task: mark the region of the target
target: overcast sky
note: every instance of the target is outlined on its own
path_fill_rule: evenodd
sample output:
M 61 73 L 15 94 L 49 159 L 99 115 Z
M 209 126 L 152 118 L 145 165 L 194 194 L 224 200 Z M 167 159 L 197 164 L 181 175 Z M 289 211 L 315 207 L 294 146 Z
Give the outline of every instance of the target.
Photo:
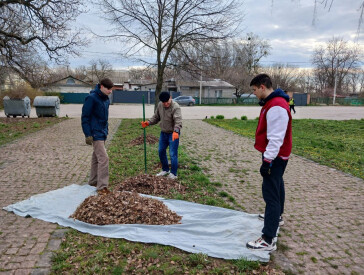
M 245 14 L 244 20 L 242 23 L 241 37 L 245 37 L 246 33 L 251 32 L 270 42 L 272 48 L 271 55 L 262 60 L 262 65 L 270 65 L 274 63 L 288 63 L 300 67 L 311 67 L 310 58 L 315 47 L 330 40 L 334 37 L 343 37 L 345 41 L 358 42 L 364 47 L 364 22 L 358 37 L 357 33 L 360 14 L 360 6 L 363 0 L 334 0 L 330 10 L 322 5 L 318 5 L 315 20 L 315 24 L 313 26 L 314 14 L 314 0 L 242 0 L 242 9 Z M 121 58 L 114 53 L 123 47 L 119 43 L 111 42 L 107 43 L 98 39 L 93 39 L 93 42 L 86 48 L 82 50 L 82 56 L 78 58 L 73 58 L 70 62 L 71 67 L 76 67 L 82 65 L 87 65 L 91 59 L 97 59 L 101 58 L 109 61 L 115 69 L 126 68 L 135 65 L 141 65 Z M 107 15 L 100 13 L 96 14 L 90 6 L 90 12 L 79 17 L 76 23 L 78 27 L 87 27 L 98 33 L 104 33 L 112 27 L 101 19 Z

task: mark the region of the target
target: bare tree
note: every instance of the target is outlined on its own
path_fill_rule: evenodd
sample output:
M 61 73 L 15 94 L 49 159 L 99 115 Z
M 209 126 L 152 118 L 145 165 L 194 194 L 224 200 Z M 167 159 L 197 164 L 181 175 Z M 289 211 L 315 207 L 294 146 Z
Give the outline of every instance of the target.
M 9 73 L 9 71 L 7 67 L 3 66 L 0 65 L 0 87 L 5 84 L 6 79 Z
M 39 53 L 45 53 L 50 58 L 58 62 L 65 61 L 67 54 L 76 54 L 76 46 L 84 45 L 79 38 L 79 32 L 72 32 L 69 26 L 69 22 L 75 19 L 81 12 L 81 0 L 50 0 L 46 1 L 36 0 L 0 0 L 0 65 L 12 68 L 16 71 L 25 71 L 28 64 L 24 67 L 24 55 L 30 56 Z
M 106 0 L 99 0 L 103 8 L 103 12 L 108 15 L 109 22 L 115 26 L 114 33 L 111 37 L 122 39 L 128 46 L 128 54 L 134 54 L 138 53 L 142 54 L 144 50 L 150 51 L 155 54 L 156 62 L 146 62 L 157 67 L 157 75 L 156 96 L 158 96 L 162 89 L 164 74 L 172 50 L 177 48 L 182 51 L 189 45 L 213 40 L 217 41 L 223 39 L 233 36 L 237 26 L 242 19 L 241 12 L 239 14 L 240 1 L 236 0 L 227 0 L 225 1 L 215 0 Z
M 288 91 L 296 92 L 301 93 L 308 93 L 312 94 L 316 92 L 315 87 L 314 76 L 313 78 L 312 69 L 298 68 L 295 71 L 296 79 L 294 87 L 287 88 Z
M 150 82 L 156 81 L 156 73 L 157 73 L 155 69 L 150 67 L 145 67 L 147 68 L 133 68 L 129 70 L 129 75 L 131 79 L 135 80 L 144 79 L 152 81 Z
M 284 90 L 296 92 L 299 90 L 297 86 L 297 81 L 299 77 L 298 71 L 296 67 L 286 64 L 274 64 L 274 65 L 266 69 L 266 71 L 271 77 L 274 88 L 280 88 Z
M 342 85 L 345 78 L 351 70 L 358 67 L 363 57 L 363 53 L 359 45 L 348 45 L 348 42 L 343 40 L 342 38 L 334 38 L 328 42 L 325 46 L 321 46 L 315 49 L 312 58 L 312 63 L 316 68 L 315 70 L 317 77 L 323 88 L 329 91 L 333 91 L 335 84 L 336 79 L 338 93 L 342 92 Z
M 317 6 L 319 5 L 323 5 L 326 10 L 330 11 L 334 3 L 334 0 L 313 0 L 314 2 L 314 8 L 312 24 L 314 25 L 316 24 L 317 14 Z M 362 1 L 360 5 L 359 7 L 358 5 L 358 10 L 360 14 L 358 20 L 357 37 L 359 37 L 359 35 L 361 28 L 362 23 L 364 19 L 364 1 Z M 273 0 L 272 0 L 272 4 L 273 2 Z
M 50 81 L 52 74 L 52 72 L 47 63 L 40 55 L 35 52 L 30 53 L 26 51 L 19 56 L 16 62 L 21 64 L 21 66 L 16 66 L 10 67 L 6 65 L 0 66 L 5 73 L 7 77 L 14 78 L 14 73 L 28 84 L 32 88 L 37 89 L 41 87 Z
M 88 77 L 87 79 L 88 74 L 88 70 L 87 70 L 86 66 L 83 65 L 78 67 L 73 70 L 73 76 L 78 79 L 81 80 L 88 81 Z
M 267 41 L 252 33 L 248 33 L 244 39 L 237 39 L 230 41 L 224 41 L 220 43 L 207 43 L 200 49 L 196 46 L 186 49 L 183 55 L 177 51 L 172 52 L 172 61 L 177 68 L 188 72 L 192 75 L 199 77 L 201 73 L 206 77 L 223 79 L 236 87 L 236 96 L 239 97 L 244 93 L 251 90 L 249 86 L 250 81 L 253 75 L 257 73 L 260 66 L 259 62 L 264 57 L 268 56 L 270 51 L 271 47 Z
M 112 65 L 106 60 L 100 59 L 96 59 L 98 60 L 94 60 L 90 61 L 90 67 L 88 67 L 87 71 L 87 77 L 89 81 L 93 83 L 100 82 L 103 78 L 110 77 L 112 73 Z
M 364 90 L 364 69 L 362 68 L 357 68 L 350 70 L 347 76 L 344 81 L 344 83 L 343 85 L 345 90 L 353 94 L 361 94 Z

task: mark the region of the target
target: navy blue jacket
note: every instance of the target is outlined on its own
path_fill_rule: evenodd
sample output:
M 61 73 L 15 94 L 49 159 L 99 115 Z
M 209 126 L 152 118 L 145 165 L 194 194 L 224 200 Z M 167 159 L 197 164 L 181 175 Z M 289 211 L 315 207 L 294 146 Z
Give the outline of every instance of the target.
M 93 140 L 106 140 L 108 133 L 108 124 L 109 106 L 110 102 L 108 96 L 101 92 L 99 83 L 96 86 L 85 99 L 85 101 L 82 110 L 81 122 L 83 131 L 86 137 L 91 136 L 93 137 Z

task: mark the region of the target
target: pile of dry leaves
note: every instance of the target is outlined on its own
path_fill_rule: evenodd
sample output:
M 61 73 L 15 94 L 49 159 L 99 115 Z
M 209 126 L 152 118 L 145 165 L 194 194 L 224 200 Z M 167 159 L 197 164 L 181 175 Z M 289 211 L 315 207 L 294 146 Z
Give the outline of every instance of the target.
M 180 193 L 184 192 L 186 188 L 185 186 L 179 184 L 178 181 L 170 179 L 166 177 L 159 177 L 152 175 L 140 175 L 135 177 L 129 178 L 120 184 L 116 186 L 114 190 L 121 191 L 129 191 L 152 195 L 166 195 L 171 193 L 176 190 Z
M 114 192 L 104 195 L 87 197 L 84 201 L 70 217 L 87 223 L 99 225 L 116 224 L 138 224 L 161 225 L 177 224 L 182 219 L 176 213 L 168 209 L 162 202 L 155 199 L 143 197 L 136 193 L 114 191 Z
M 146 135 L 146 143 L 150 144 L 154 144 L 160 141 L 159 140 L 157 137 L 156 137 L 152 135 Z M 142 135 L 138 137 L 130 142 L 130 145 L 140 145 L 144 143 L 144 135 Z

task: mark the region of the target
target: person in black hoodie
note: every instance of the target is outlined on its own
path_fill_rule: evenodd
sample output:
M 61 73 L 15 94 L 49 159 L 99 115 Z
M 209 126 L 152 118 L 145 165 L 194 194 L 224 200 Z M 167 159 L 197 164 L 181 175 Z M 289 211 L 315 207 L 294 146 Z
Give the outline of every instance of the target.
M 259 215 L 259 219 L 264 219 L 264 226 L 262 230 L 263 235 L 256 240 L 248 242 L 246 245 L 249 249 L 269 251 L 273 251 L 277 249 L 275 239 L 279 225 L 283 225 L 283 221 L 282 216 L 284 209 L 285 194 L 283 176 L 292 148 L 292 119 L 288 103 L 289 97 L 283 90 L 279 89 L 273 90 L 272 86 L 272 82 L 269 76 L 265 74 L 260 74 L 253 78 L 250 84 L 254 93 L 260 100 L 259 104 L 262 106 L 255 137 L 255 148 L 262 153 L 262 163 L 260 169 L 260 173 L 263 178 L 262 188 L 263 198 L 266 204 L 265 213 Z
M 109 96 L 112 92 L 112 88 L 114 85 L 110 79 L 106 78 L 101 80 L 85 99 L 85 100 L 82 110 L 81 122 L 86 144 L 93 146 L 93 151 L 91 165 L 91 172 L 88 184 L 92 186 L 96 186 L 98 194 L 105 194 L 109 193 L 108 187 L 109 179 L 109 159 L 106 151 L 105 144 L 108 134 L 109 103 L 110 105 Z

